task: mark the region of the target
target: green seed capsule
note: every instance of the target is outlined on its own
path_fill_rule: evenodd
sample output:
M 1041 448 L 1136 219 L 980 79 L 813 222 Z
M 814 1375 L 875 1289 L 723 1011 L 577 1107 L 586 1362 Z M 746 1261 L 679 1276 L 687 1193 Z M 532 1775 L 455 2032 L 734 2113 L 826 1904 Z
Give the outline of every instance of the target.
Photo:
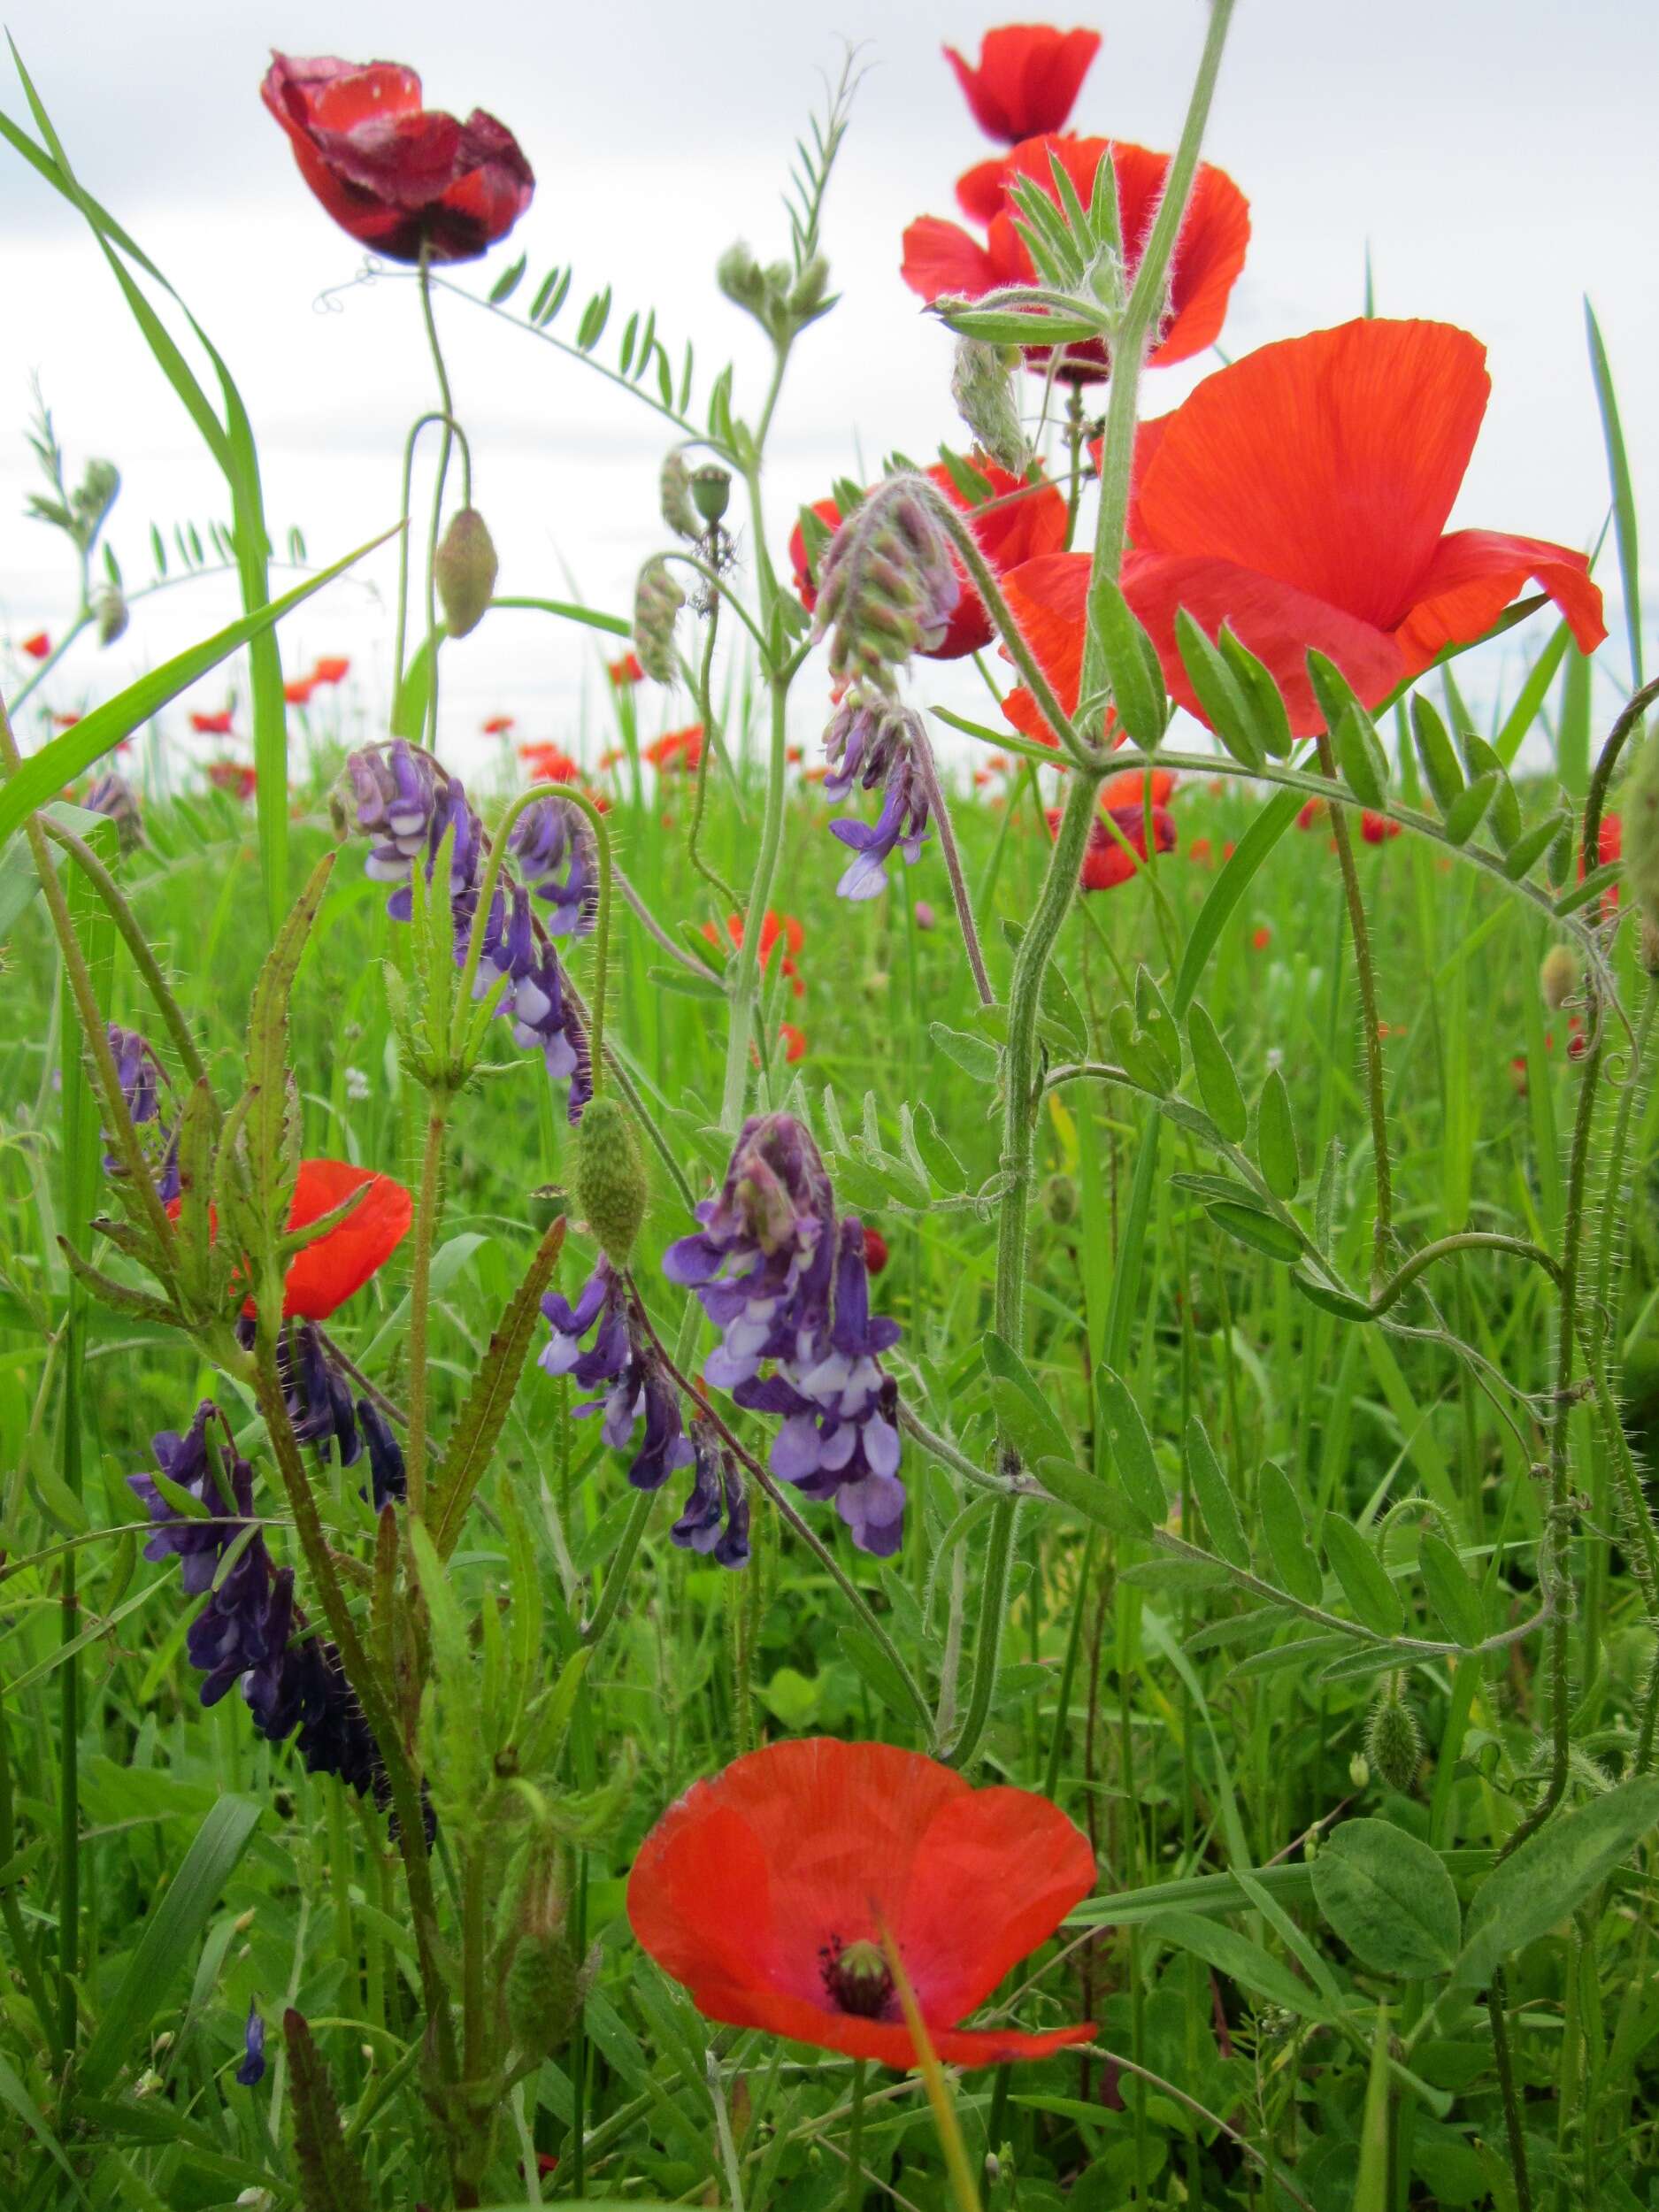
M 498 561 L 490 534 L 481 515 L 475 509 L 465 508 L 455 513 L 434 555 L 434 576 L 449 636 L 462 638 L 476 627 L 491 601 L 498 571 Z

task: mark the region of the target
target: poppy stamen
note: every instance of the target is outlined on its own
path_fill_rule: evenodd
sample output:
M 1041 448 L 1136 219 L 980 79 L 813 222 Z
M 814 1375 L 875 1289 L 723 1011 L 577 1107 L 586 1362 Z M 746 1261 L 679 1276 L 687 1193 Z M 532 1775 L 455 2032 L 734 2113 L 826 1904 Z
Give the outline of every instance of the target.
M 878 1944 L 863 1939 L 843 1946 L 839 1937 L 832 1937 L 829 1944 L 821 1947 L 822 1974 L 826 1991 L 838 2010 L 863 2018 L 879 2019 L 886 2016 L 895 1991 L 892 1972 Z

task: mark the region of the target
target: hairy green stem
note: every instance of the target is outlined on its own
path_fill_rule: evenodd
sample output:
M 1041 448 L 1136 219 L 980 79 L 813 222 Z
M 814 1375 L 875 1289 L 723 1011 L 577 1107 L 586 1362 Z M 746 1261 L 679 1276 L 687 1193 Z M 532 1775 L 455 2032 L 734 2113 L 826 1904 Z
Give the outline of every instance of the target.
M 785 800 L 787 684 L 775 674 L 768 681 L 771 698 L 771 741 L 765 803 L 755 872 L 745 911 L 743 936 L 731 995 L 731 1010 L 722 1096 L 721 1127 L 733 1136 L 741 1124 L 749 1076 L 748 1061 L 754 1004 L 757 991 L 759 949 L 763 921 L 772 891 L 782 837 Z
M 912 749 L 933 818 L 937 826 L 953 902 L 967 959 L 981 1005 L 990 1006 L 995 1001 L 946 799 L 926 727 L 918 719 L 915 725 Z
M 441 394 L 443 428 L 434 480 L 427 549 L 426 591 L 427 692 L 425 733 L 427 749 L 435 750 L 439 691 L 437 595 L 435 561 L 442 516 L 442 505 L 452 444 L 453 399 L 437 333 L 432 301 L 427 247 L 423 240 L 419 272 L 420 299 L 426 337 Z M 470 471 L 469 467 L 468 504 L 470 501 Z
M 408 433 L 403 449 L 399 538 L 399 564 L 394 649 L 394 703 L 403 687 L 407 631 L 409 571 L 409 528 L 414 454 L 421 431 L 434 424 L 443 424 L 447 436 L 453 434 L 462 448 L 464 500 L 470 505 L 472 479 L 470 446 L 459 424 L 444 411 L 430 411 L 418 417 Z
M 414 1225 L 409 1324 L 409 1423 L 405 1452 L 408 1507 L 414 1518 L 424 1518 L 426 1485 L 428 1401 L 428 1342 L 431 1263 L 442 1200 L 442 1187 L 444 1142 L 449 1107 L 448 1097 L 433 1094 L 426 1134 Z
M 1368 1103 L 1372 1141 L 1375 1189 L 1371 1279 L 1373 1294 L 1384 1278 L 1393 1241 L 1393 1178 L 1386 1124 L 1386 1080 L 1376 986 L 1368 921 L 1346 814 L 1333 808 L 1331 818 L 1349 921 L 1364 1036 Z M 1330 734 L 1321 733 L 1317 741 L 1318 758 L 1326 779 L 1335 781 L 1336 771 Z

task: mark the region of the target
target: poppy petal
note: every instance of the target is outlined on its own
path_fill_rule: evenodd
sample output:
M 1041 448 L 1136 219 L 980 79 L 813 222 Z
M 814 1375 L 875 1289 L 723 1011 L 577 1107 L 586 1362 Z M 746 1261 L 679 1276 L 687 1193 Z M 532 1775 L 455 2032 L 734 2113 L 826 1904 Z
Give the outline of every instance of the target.
M 1396 627 L 1415 605 L 1474 445 L 1490 390 L 1483 347 L 1465 332 L 1436 322 L 1364 319 L 1263 348 L 1203 380 L 1169 420 L 1135 498 L 1136 544 L 1168 555 L 1201 555 L 1275 579 L 1383 631 Z
M 976 297 L 1003 281 L 989 253 L 959 226 L 937 218 L 923 217 L 911 223 L 904 231 L 901 274 L 906 285 L 928 303 L 948 294 Z
M 1601 590 L 1590 579 L 1586 557 L 1557 544 L 1508 534 L 1468 530 L 1441 538 L 1410 611 L 1394 633 L 1413 675 L 1430 664 L 1448 645 L 1465 645 L 1479 638 L 1529 581 L 1539 583 L 1561 611 L 1581 652 L 1591 653 L 1607 636 Z
M 1400 647 L 1387 633 L 1344 611 L 1340 607 L 1257 572 L 1219 559 L 1180 557 L 1136 551 L 1125 557 L 1121 582 L 1129 603 L 1151 636 L 1173 698 L 1198 718 L 1208 722 L 1185 670 L 1175 640 L 1175 611 L 1183 607 L 1212 641 L 1225 622 L 1268 669 L 1283 693 L 1293 735 L 1310 736 L 1325 726 L 1305 667 L 1308 649 L 1315 647 L 1333 660 L 1366 705 L 1377 704 L 1404 679 L 1408 670 Z
M 902 2070 L 918 2065 L 915 2047 L 906 2025 L 830 2010 L 777 1991 L 733 1984 L 718 1990 L 692 1988 L 694 1999 L 705 2016 L 733 2025 L 752 2027 Z M 1094 2039 L 1094 2024 L 1082 2023 L 1041 2033 L 1009 2028 L 980 2031 L 928 2027 L 929 2038 L 941 2062 L 962 2067 L 977 2067 L 1044 2056 L 1059 2049 Z
M 1003 209 L 1003 182 L 1008 173 L 1005 158 L 997 157 L 972 166 L 957 180 L 955 192 L 959 208 L 970 219 L 985 225 Z
M 977 70 L 952 47 L 943 49 L 977 122 L 988 136 L 1010 142 L 1063 128 L 1101 42 L 1101 34 L 1086 28 L 1064 32 L 1044 25 L 1010 25 L 989 29 L 984 35 Z
M 1171 265 L 1168 311 L 1148 363 L 1166 365 L 1188 358 L 1212 344 L 1222 328 L 1231 290 L 1243 265 L 1250 237 L 1248 203 L 1228 173 L 1202 162 L 1196 172 Z M 1168 180 L 1170 157 L 1129 142 L 1111 145 L 1129 271 L 1138 267 Z M 1087 186 L 1072 173 L 1080 191 L 1092 191 L 1098 158 L 1088 165 Z M 1078 141 L 1079 147 L 1101 142 Z
M 408 1231 L 413 1213 L 409 1190 L 391 1178 L 334 1160 L 314 1159 L 302 1162 L 288 1220 L 289 1230 L 303 1228 L 335 1209 L 357 1190 L 365 1194 L 341 1223 L 294 1256 L 286 1275 L 284 1317 L 323 1320 L 362 1286 L 388 1259 Z

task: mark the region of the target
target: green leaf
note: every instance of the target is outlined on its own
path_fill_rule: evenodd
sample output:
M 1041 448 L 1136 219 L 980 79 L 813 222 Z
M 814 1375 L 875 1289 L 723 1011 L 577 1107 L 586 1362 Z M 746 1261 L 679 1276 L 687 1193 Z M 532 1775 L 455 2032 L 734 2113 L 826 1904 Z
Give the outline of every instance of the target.
M 302 2212 L 370 2212 L 371 2200 L 366 2177 L 342 2131 L 338 2106 L 326 2065 L 317 2049 L 305 2019 L 291 2006 L 284 2013 L 283 2028 L 294 2111 L 294 2139 Z
M 1386 762 L 1369 719 L 1350 708 L 1343 712 L 1332 734 L 1333 751 L 1343 779 L 1367 806 L 1379 809 L 1386 803 Z
M 1269 1071 L 1263 1087 L 1257 1113 L 1256 1151 L 1263 1177 L 1274 1196 L 1286 1201 L 1294 1197 L 1301 1183 L 1302 1169 L 1291 1103 L 1282 1073 L 1276 1066 Z
M 860 1627 L 849 1624 L 840 1630 L 838 1639 L 840 1647 L 858 1675 L 888 1709 L 912 1724 L 915 1717 L 915 1702 L 900 1675 L 880 1647 Z
M 1371 1317 L 1371 1308 L 1366 1301 L 1329 1284 L 1299 1266 L 1292 1270 L 1290 1279 L 1293 1285 L 1304 1298 L 1317 1308 L 1339 1318 L 1350 1321 L 1369 1321 Z
M 1399 1594 L 1370 1544 L 1350 1521 L 1339 1513 L 1328 1510 L 1322 1518 L 1321 1533 L 1324 1548 L 1356 1618 L 1382 1636 L 1398 1635 L 1403 1624 L 1403 1608 Z
M 1214 1552 L 1234 1567 L 1248 1571 L 1252 1564 L 1251 1555 L 1232 1488 L 1219 1465 L 1202 1421 L 1195 1415 L 1188 1420 L 1186 1437 L 1186 1459 L 1188 1479 Z
M 1496 1869 L 1475 1895 L 1466 1918 L 1464 1947 L 1456 1965 L 1455 1986 L 1485 1987 L 1498 1963 L 1567 1920 L 1659 1823 L 1659 1778 L 1645 1778 L 1628 1781 L 1589 1802 L 1554 1816 Z
M 1465 793 L 1465 780 L 1443 719 L 1431 699 L 1420 691 L 1412 695 L 1410 712 L 1414 739 L 1425 779 L 1442 817 L 1448 816 Z
M 1482 1643 L 1486 1632 L 1484 1608 L 1479 1589 L 1468 1573 L 1453 1547 L 1432 1531 L 1425 1530 L 1419 1542 L 1419 1565 L 1428 1599 L 1452 1640 L 1467 1648 Z
M 1287 1478 L 1274 1462 L 1268 1462 L 1262 1466 L 1257 1488 L 1257 1509 L 1263 1532 L 1279 1586 L 1305 1605 L 1318 1606 L 1323 1595 L 1323 1574 L 1309 1539 L 1302 1508 Z
M 1264 765 L 1265 750 L 1257 733 L 1248 703 L 1227 661 L 1185 608 L 1178 608 L 1175 618 L 1175 634 L 1179 655 L 1202 711 L 1228 752 L 1243 766 L 1257 772 Z
M 1268 668 L 1245 646 L 1225 620 L 1217 633 L 1217 646 L 1234 678 L 1250 711 L 1256 733 L 1268 753 L 1277 758 L 1288 759 L 1294 748 L 1287 711 L 1280 690 Z
M 1048 1456 L 1037 1461 L 1033 1471 L 1055 1501 L 1080 1517 L 1116 1535 L 1146 1538 L 1150 1535 L 1154 1524 L 1119 1488 L 1083 1470 L 1071 1459 Z
M 1303 1245 L 1294 1230 L 1274 1216 L 1249 1205 L 1230 1201 L 1216 1201 L 1208 1205 L 1210 1218 L 1229 1235 L 1250 1248 L 1280 1263 L 1290 1263 L 1302 1256 Z
M 990 1382 L 990 1394 L 1002 1431 L 1029 1465 L 1047 1455 L 1068 1460 L 1073 1453 L 1073 1444 L 1052 1409 L 1051 1404 L 1018 1353 L 993 1331 L 982 1339 L 981 1354 Z
M 1549 849 L 1569 818 L 1564 815 L 1552 814 L 1519 834 L 1512 842 L 1504 862 L 1504 875 L 1512 882 L 1521 882 Z
M 1420 1978 L 1448 1971 L 1456 1961 L 1461 1938 L 1461 1916 L 1455 1886 L 1438 1852 L 1403 1830 L 1380 1819 L 1359 1818 L 1343 1822 L 1329 1836 L 1312 1862 L 1313 1893 L 1328 1924 L 1363 1966 L 1378 1973 Z
M 1096 1403 L 1102 1440 L 1108 1447 L 1119 1479 L 1132 1504 L 1155 1524 L 1163 1522 L 1168 1510 L 1167 1496 L 1147 1428 L 1127 1384 L 1104 1363 L 1096 1371 Z
M 1621 863 L 1611 862 L 1600 865 L 1559 895 L 1554 902 L 1553 910 L 1556 916 L 1563 918 L 1600 899 L 1603 893 L 1617 882 L 1621 872 Z
M 1166 689 L 1156 648 L 1113 578 L 1102 576 L 1090 593 L 1090 620 L 1101 637 L 1107 678 L 1120 723 L 1133 741 L 1148 751 L 1157 747 L 1169 719 Z
M 1234 1146 L 1243 1141 L 1248 1131 L 1248 1109 L 1230 1056 L 1202 1002 L 1194 1001 L 1187 1018 L 1187 1036 L 1200 1093 L 1206 1109 L 1223 1137 Z
M 1500 846 L 1507 854 L 1522 831 L 1521 806 L 1505 768 L 1493 746 L 1471 731 L 1463 737 L 1463 750 L 1471 778 L 1477 780 L 1489 775 L 1497 779 L 1491 810 L 1492 830 Z
M 1240 1987 L 1300 2017 L 1325 2021 L 1331 2016 L 1323 1998 L 1258 1944 L 1231 1927 L 1189 1911 L 1155 1912 L 1146 1924 L 1148 1936 L 1193 1954 Z
M 1498 772 L 1487 772 L 1468 786 L 1446 812 L 1444 824 L 1445 833 L 1450 843 L 1460 847 L 1469 841 L 1497 795 L 1501 780 Z
M 1635 500 L 1609 358 L 1597 319 L 1587 298 L 1585 303 L 1586 332 L 1610 480 L 1622 592 L 1625 611 L 1633 687 L 1642 686 L 1644 664 L 1640 626 L 1642 605 Z
M 1001 1058 L 996 1048 L 970 1034 L 951 1029 L 936 1021 L 929 1025 L 929 1036 L 933 1045 L 974 1081 L 989 1085 L 997 1081 Z
M 1271 852 L 1290 827 L 1300 810 L 1301 795 L 1294 788 L 1282 788 L 1261 809 L 1211 887 L 1187 941 L 1170 1003 L 1178 1018 L 1185 1018 L 1193 1005 L 1199 982 L 1223 930 Z

